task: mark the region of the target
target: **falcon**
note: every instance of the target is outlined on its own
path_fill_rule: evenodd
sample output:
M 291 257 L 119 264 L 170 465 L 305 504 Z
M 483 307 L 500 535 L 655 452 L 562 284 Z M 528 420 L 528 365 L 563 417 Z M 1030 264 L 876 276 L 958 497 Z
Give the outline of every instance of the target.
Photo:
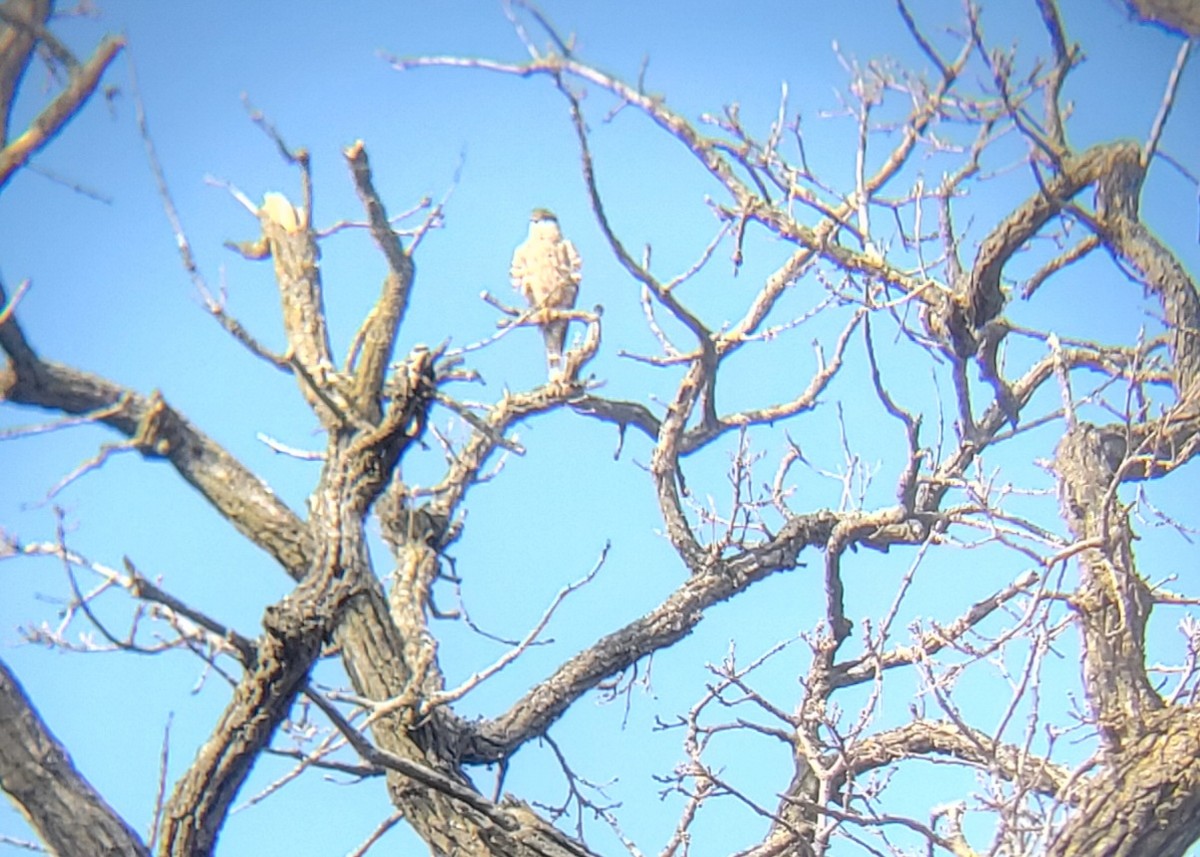
M 514 252 L 510 272 L 512 283 L 533 309 L 568 310 L 574 307 L 581 278 L 581 260 L 573 243 L 564 238 L 554 212 L 539 207 L 532 212 L 528 237 Z M 561 372 L 563 353 L 569 321 L 562 319 L 549 319 L 542 317 L 539 321 L 546 347 L 550 374 L 553 378 Z

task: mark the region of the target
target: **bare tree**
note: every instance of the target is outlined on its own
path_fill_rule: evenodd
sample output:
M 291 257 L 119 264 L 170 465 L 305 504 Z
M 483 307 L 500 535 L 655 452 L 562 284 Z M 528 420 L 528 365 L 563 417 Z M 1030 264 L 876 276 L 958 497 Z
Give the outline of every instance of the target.
M 343 156 L 388 273 L 345 358 L 334 355 L 327 326 L 310 158 L 257 117 L 299 177 L 300 197 L 241 198 L 262 234 L 235 247 L 250 263 L 272 260 L 288 347 L 276 354 L 231 314 L 200 272 L 160 171 L 156 173 L 187 271 L 210 313 L 240 346 L 291 376 L 326 440 L 304 516 L 168 402 L 42 355 L 21 321 L 21 288 L 0 292 L 0 393 L 7 402 L 109 427 L 123 448 L 166 463 L 296 583 L 286 597 L 266 607 L 259 636 L 246 639 L 137 571 L 77 553 L 62 526 L 53 542 L 5 541 L 5 557 L 58 556 L 73 594 L 68 612 L 118 648 L 141 652 L 192 649 L 229 680 L 228 704 L 185 774 L 165 792 L 152 832 L 143 840 L 77 772 L 9 670 L 0 671 L 0 784 L 57 854 L 210 853 L 254 764 L 306 709 L 326 725 L 321 742 L 297 758 L 297 773 L 325 768 L 384 778 L 396 813 L 437 855 L 587 855 L 599 848 L 583 820 L 596 818 L 631 854 L 703 852 L 702 819 L 725 814 L 760 825 L 743 854 L 1181 855 L 1200 838 L 1200 627 L 1186 615 L 1171 660 L 1147 651 L 1152 619 L 1195 603 L 1137 560 L 1137 523 L 1174 524 L 1150 499 L 1200 449 L 1200 299 L 1187 268 L 1142 220 L 1138 204 L 1149 168 L 1187 168 L 1158 149 L 1189 49 L 1185 42 L 1146 138 L 1072 146 L 1063 86 L 1081 59 L 1053 0 L 1037 0 L 1050 58 L 1036 65 L 990 45 L 975 7 L 943 38 L 898 0 L 900 16 L 928 64 L 922 74 L 883 61 L 851 64 L 844 108 L 857 140 L 848 187 L 809 169 L 805 127 L 782 95 L 776 120 L 760 132 L 745 125 L 736 106 L 693 120 L 642 86 L 591 66 L 533 5 L 505 6 L 528 58 L 519 62 L 463 57 L 392 58 L 405 74 L 436 66 L 522 78 L 558 90 L 569 111 L 594 221 L 639 297 L 656 352 L 626 357 L 671 390 L 665 401 L 612 398 L 590 370 L 602 346 L 600 309 L 517 307 L 487 295 L 499 314 L 496 335 L 472 347 L 395 349 L 416 282 L 414 253 L 445 215 L 441 204 L 417 208 L 418 227 L 399 231 L 375 187 L 364 144 L 350 145 Z M 564 659 L 496 716 L 475 717 L 463 700 L 538 645 L 559 604 L 600 572 L 606 555 L 491 666 L 453 687 L 438 649 L 447 622 L 470 621 L 434 606 L 458 577 L 452 557 L 475 486 L 505 477 L 497 458 L 524 451 L 514 428 L 556 410 L 645 438 L 650 450 L 645 476 L 685 579 L 655 606 Z M 636 676 L 704 623 L 714 607 L 790 571 L 821 617 L 797 637 L 781 626 L 777 645 L 744 661 L 732 650 L 661 734 L 682 744 L 682 762 L 659 780 L 666 804 L 680 810 L 666 841 L 634 843 L 548 731 L 588 695 L 632 695 Z M 693 265 L 667 274 L 613 225 L 584 98 L 592 111 L 639 113 L 708 174 L 713 231 Z M 0 8 L 1 186 L 93 96 L 122 42 L 107 40 L 83 63 L 51 33 L 49 0 L 7 0 Z M 1051 286 L 1065 288 L 1087 258 L 1104 277 L 1143 297 L 1150 311 L 1143 336 L 1123 343 L 1068 336 L 1038 301 Z M 512 330 L 567 322 L 575 338 L 546 382 L 483 402 L 466 398 L 478 354 Z M 570 788 L 565 804 L 532 803 L 504 792 L 503 773 L 517 750 L 542 739 L 554 749 Z M 24 72 L 38 52 L 63 73 L 61 90 L 22 134 L 7 127 Z M 929 620 L 917 593 L 948 564 L 989 565 L 989 592 L 963 585 L 949 619 Z M 765 743 L 787 758 L 791 776 L 764 786 L 721 764 L 723 744 L 744 738 Z M 933 761 L 972 775 L 954 800 L 896 795 L 905 776 Z M 128 630 L 115 632 L 90 610 L 97 591 L 123 587 L 136 607 Z M 749 403 L 736 382 L 739 359 L 777 376 L 786 396 Z M 758 679 L 787 652 L 805 651 L 790 697 Z M 710 312 L 703 288 L 739 277 L 735 314 Z M 347 687 L 331 690 L 312 681 L 313 665 L 329 654 L 340 658 Z M 438 476 L 417 486 L 405 468 L 422 451 L 440 455 Z M 866 399 L 877 423 L 864 439 L 839 408 Z M 724 499 L 703 499 L 714 462 L 728 461 Z M 1015 205 L 989 219 L 980 201 L 1002 184 Z M 366 527 L 377 518 L 391 556 L 371 556 Z M 882 437 L 905 451 L 873 480 Z M 809 460 L 826 432 L 845 461 Z M 477 785 L 485 765 L 501 771 L 491 795 Z M 756 256 L 782 259 L 763 277 L 750 273 Z M 1052 661 L 1079 653 L 1069 682 Z M 797 356 L 800 334 L 814 341 L 814 357 Z M 829 477 L 836 491 L 796 490 Z M 109 447 L 71 475 L 103 465 Z

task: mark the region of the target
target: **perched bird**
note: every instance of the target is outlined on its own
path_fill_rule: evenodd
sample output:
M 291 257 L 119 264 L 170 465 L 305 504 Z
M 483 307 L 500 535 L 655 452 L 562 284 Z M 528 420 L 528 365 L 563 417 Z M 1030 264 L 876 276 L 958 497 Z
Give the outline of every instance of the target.
M 514 252 L 510 272 L 513 285 L 535 309 L 566 310 L 574 307 L 581 278 L 581 261 L 575 246 L 562 235 L 556 216 L 550 210 L 539 208 L 532 212 L 528 237 Z M 561 372 L 563 354 L 569 321 L 562 319 L 541 319 L 539 323 L 543 333 L 551 378 Z

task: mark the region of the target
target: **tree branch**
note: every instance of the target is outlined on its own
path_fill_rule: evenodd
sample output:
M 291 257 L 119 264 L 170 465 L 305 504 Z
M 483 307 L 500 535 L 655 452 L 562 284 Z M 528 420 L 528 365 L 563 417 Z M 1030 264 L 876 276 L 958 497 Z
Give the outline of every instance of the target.
M 0 660 L 0 786 L 17 804 L 48 847 L 56 854 L 112 854 L 149 855 L 149 850 L 139 837 L 78 772 L 66 751 L 42 721 L 23 689 L 4 662 Z
M 236 529 L 280 562 L 289 574 L 297 579 L 306 567 L 310 541 L 305 525 L 258 477 L 166 403 L 158 393 L 147 398 L 98 376 L 56 363 L 41 360 L 28 345 L 15 317 L 0 325 L 0 347 L 11 357 L 11 366 L 0 369 L 0 398 L 19 404 L 40 407 L 69 414 L 105 411 L 99 420 L 134 441 L 143 457 L 167 459 L 187 482 L 197 489 Z M 0 304 L 5 299 L 0 285 Z
M 22 134 L 14 139 L 6 139 L 6 144 L 0 152 L 0 190 L 4 187 L 15 172 L 28 162 L 31 157 L 47 145 L 82 108 L 91 97 L 105 71 L 124 47 L 124 39 L 117 37 L 106 37 L 86 63 L 71 72 L 68 84 L 42 111 Z M 20 62 L 23 50 L 28 51 L 26 39 L 17 36 L 11 45 L 19 62 L 10 68 L 7 61 L 0 68 L 0 97 L 10 99 L 0 104 L 5 111 L 4 119 L 6 127 L 12 95 L 27 62 Z M 5 33 L 0 33 L 0 48 L 10 47 L 5 41 Z

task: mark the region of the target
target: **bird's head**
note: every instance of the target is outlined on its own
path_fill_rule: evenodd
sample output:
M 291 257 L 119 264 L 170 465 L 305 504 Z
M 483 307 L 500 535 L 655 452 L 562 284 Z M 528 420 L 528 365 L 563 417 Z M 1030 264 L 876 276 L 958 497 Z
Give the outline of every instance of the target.
M 551 210 L 543 208 L 533 209 L 530 220 L 530 236 L 551 240 L 556 240 L 561 237 L 561 233 L 557 218 Z

